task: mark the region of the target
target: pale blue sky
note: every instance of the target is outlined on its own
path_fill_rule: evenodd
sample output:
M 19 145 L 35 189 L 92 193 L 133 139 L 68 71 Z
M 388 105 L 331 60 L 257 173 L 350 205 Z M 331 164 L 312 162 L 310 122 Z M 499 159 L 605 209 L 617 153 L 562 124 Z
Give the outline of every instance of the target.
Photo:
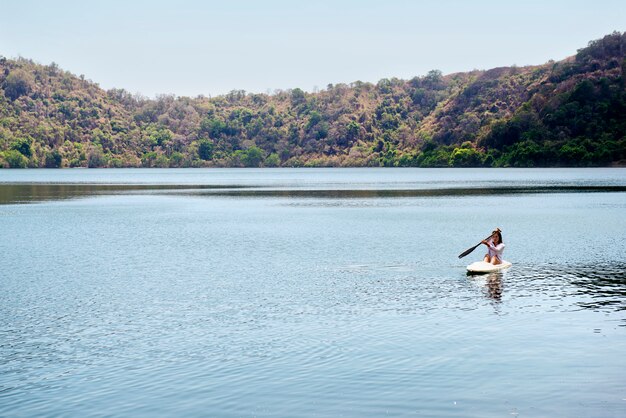
M 609 0 L 581 1 L 493 1 L 323 0 L 306 2 L 275 0 L 194 1 L 190 0 L 110 1 L 58 1 L 0 0 L 0 54 L 9 57 L 23 56 L 44 64 L 54 62 L 76 74 L 82 74 L 106 88 L 116 87 L 149 96 L 172 93 L 178 95 L 219 95 L 234 89 L 262 92 L 299 87 L 309 91 L 328 84 L 360 80 L 374 82 L 385 77 L 411 78 L 437 68 L 446 73 L 500 66 L 538 64 L 572 55 L 589 41 L 617 30 L 626 31 L 626 2 Z

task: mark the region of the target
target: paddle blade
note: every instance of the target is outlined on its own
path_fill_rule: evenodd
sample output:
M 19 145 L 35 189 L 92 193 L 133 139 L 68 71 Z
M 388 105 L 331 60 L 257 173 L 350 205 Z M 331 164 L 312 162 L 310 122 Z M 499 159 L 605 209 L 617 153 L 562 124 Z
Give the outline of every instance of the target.
M 475 250 L 480 244 L 480 243 L 475 246 L 468 249 L 462 253 L 458 256 L 459 259 L 462 258 L 466 256 Z

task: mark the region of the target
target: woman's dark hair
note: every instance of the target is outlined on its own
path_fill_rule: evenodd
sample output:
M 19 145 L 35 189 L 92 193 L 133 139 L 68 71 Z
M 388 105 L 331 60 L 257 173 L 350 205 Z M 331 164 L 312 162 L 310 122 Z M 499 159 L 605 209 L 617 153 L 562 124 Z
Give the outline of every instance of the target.
M 493 236 L 493 234 L 497 234 L 499 243 L 503 243 L 501 231 L 498 229 L 497 229 L 493 231 L 492 234 Z

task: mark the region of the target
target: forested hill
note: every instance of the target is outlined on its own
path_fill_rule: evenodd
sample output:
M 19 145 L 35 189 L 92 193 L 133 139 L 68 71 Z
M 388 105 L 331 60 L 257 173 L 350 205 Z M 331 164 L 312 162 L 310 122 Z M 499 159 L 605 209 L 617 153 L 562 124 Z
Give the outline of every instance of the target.
M 131 95 L 122 89 L 103 90 L 94 82 L 60 69 L 56 64 L 41 65 L 22 58 L 15 60 L 0 57 L 0 167 L 107 167 L 298 166 L 593 166 L 626 163 L 626 33 L 615 32 L 580 49 L 576 55 L 565 60 L 527 67 L 507 67 L 445 75 L 436 70 L 410 80 L 384 79 L 375 84 L 363 82 L 332 85 L 320 92 L 308 93 L 297 88 L 268 95 L 235 91 L 215 98 L 162 96 L 153 100 Z

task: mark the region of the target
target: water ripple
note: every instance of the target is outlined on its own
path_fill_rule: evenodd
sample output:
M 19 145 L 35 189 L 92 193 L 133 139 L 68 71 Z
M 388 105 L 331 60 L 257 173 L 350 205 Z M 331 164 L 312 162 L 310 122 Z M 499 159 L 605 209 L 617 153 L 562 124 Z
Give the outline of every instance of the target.
M 3 272 L 0 278 L 0 416 L 166 415 L 257 416 L 510 416 L 622 416 L 626 341 L 626 265 L 623 261 L 624 193 L 604 189 L 594 195 L 541 186 L 568 186 L 567 181 L 539 181 L 540 189 L 517 190 L 510 181 L 488 181 L 496 171 L 488 171 L 479 183 L 465 182 L 459 174 L 444 186 L 458 189 L 427 195 L 441 184 L 412 183 L 407 173 L 401 183 L 383 181 L 384 193 L 358 190 L 373 185 L 381 170 L 365 182 L 358 170 L 343 190 L 329 195 L 309 190 L 319 183 L 270 182 L 275 190 L 285 184 L 298 193 L 265 191 L 263 181 L 225 182 L 253 187 L 243 190 L 196 188 L 192 186 L 119 190 L 103 189 L 98 198 L 50 202 L 33 190 L 35 205 L 1 206 Z M 496 222 L 506 230 L 507 253 L 514 267 L 498 274 L 469 277 L 457 253 Z M 507 193 L 465 194 L 465 190 L 490 184 Z M 623 183 L 581 180 L 583 187 Z M 326 178 L 321 189 L 336 187 Z M 487 220 L 485 210 L 497 208 Z

